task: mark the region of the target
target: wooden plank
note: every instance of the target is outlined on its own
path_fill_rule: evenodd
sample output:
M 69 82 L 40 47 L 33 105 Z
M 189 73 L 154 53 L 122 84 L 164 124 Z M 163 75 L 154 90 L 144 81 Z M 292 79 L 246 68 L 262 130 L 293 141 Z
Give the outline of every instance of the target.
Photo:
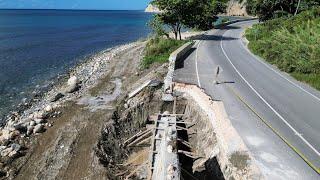
M 151 80 L 149 80 L 144 83 L 139 87 L 130 93 L 128 95 L 129 98 L 131 98 L 138 94 L 140 92 L 151 83 Z
M 130 177 L 134 175 L 137 171 L 143 167 L 143 165 L 142 165 L 138 167 L 127 176 L 126 175 L 126 180 L 129 180 Z M 145 161 L 143 164 L 146 163 Z
M 144 131 L 142 131 L 138 133 L 126 140 L 123 144 L 125 145 L 130 142 L 137 138 L 138 138 L 138 137 L 143 135 L 149 131 L 153 130 L 152 129 L 148 129 Z
M 153 133 L 150 131 L 147 133 L 146 133 L 135 140 L 126 146 L 132 146 L 132 145 L 137 143 L 138 142 L 142 140 L 148 136 L 151 136 L 149 135 Z
M 149 141 L 153 138 L 151 136 L 147 138 L 146 139 L 136 144 L 139 145 L 140 145 Z

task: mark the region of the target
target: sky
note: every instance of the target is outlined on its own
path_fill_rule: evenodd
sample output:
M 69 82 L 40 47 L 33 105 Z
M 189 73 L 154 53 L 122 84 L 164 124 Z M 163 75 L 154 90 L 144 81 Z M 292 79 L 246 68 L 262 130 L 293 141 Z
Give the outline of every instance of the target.
M 87 9 L 110 10 L 142 10 L 146 8 L 148 4 L 151 0 L 0 0 L 0 9 Z

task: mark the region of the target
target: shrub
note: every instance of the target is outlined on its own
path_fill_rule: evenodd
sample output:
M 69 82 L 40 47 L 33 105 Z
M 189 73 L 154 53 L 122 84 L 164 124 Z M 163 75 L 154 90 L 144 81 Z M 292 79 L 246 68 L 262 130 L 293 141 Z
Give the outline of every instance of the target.
M 320 50 L 319 46 L 320 40 L 320 8 L 316 8 L 309 11 L 306 11 L 296 16 L 289 18 L 280 18 L 268 21 L 264 23 L 255 25 L 251 29 L 247 29 L 246 36 L 250 42 L 249 47 L 252 51 L 262 57 L 267 61 L 278 66 L 280 70 L 295 74 L 296 79 L 298 76 L 301 81 L 303 77 L 313 81 L 307 81 L 315 87 L 320 87 L 316 85 L 314 77 L 320 74 Z M 300 76 L 297 74 L 316 74 L 312 76 Z
M 145 56 L 142 61 L 141 66 L 144 69 L 148 68 L 154 63 L 163 63 L 167 62 L 171 53 L 188 41 L 175 40 L 173 39 L 168 39 L 157 37 L 149 40 L 146 46 L 145 52 Z

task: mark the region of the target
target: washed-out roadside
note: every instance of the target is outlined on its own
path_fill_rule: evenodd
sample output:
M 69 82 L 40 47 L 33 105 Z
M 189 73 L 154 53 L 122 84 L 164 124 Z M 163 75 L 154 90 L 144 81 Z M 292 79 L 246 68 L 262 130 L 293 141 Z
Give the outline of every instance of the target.
M 181 84 L 176 86 L 174 96 L 175 102 L 166 102 L 162 100 L 163 96 L 162 82 L 168 71 L 168 63 L 161 65 L 157 64 L 152 66 L 147 70 L 142 70 L 138 67 L 143 56 L 145 42 L 137 42 L 102 52 L 95 56 L 89 61 L 79 66 L 71 73 L 69 79 L 46 94 L 43 100 L 20 116 L 14 116 L 8 124 L 1 131 L 1 172 L 2 178 L 29 179 L 119 179 L 123 178 L 134 179 L 147 179 L 152 177 L 150 162 L 150 147 L 153 143 L 151 136 L 154 131 L 154 117 L 164 114 L 175 115 L 179 123 L 176 146 L 170 152 L 177 153 L 181 166 L 181 176 L 185 179 L 191 179 L 195 177 L 199 179 L 217 178 L 218 179 L 248 177 L 256 177 L 259 173 L 254 168 L 253 161 L 245 148 L 240 144 L 238 150 L 228 151 L 226 147 L 229 139 L 214 125 L 219 122 L 218 116 L 208 116 L 214 109 L 204 110 L 204 105 L 194 100 L 187 90 L 185 93 L 183 87 L 195 89 Z M 179 167 L 169 166 L 167 170 L 171 174 Z M 147 82 L 146 86 L 138 91 L 134 91 Z M 232 130 L 231 123 L 224 126 Z M 199 99 L 209 99 L 204 94 Z M 126 96 L 132 92 L 136 92 L 130 96 Z

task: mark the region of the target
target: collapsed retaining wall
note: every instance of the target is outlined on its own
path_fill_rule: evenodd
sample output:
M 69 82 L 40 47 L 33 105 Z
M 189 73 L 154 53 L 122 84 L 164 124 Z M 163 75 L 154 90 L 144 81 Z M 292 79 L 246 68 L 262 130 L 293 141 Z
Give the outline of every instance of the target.
M 177 93 L 182 93 L 183 97 L 187 99 L 188 104 L 185 116 L 186 117 L 194 116 L 196 110 L 202 118 L 194 118 L 193 121 L 203 121 L 199 123 L 201 131 L 197 132 L 197 136 L 201 136 L 197 143 L 197 150 L 202 148 L 202 152 L 196 152 L 200 155 L 204 155 L 207 160 L 210 159 L 216 158 L 225 179 L 264 179 L 260 171 L 255 164 L 255 160 L 252 156 L 237 132 L 233 127 L 227 115 L 222 102 L 214 101 L 199 88 L 193 85 L 179 84 L 175 84 L 174 91 Z M 200 161 L 194 163 L 194 167 L 200 167 L 201 163 L 205 163 Z

